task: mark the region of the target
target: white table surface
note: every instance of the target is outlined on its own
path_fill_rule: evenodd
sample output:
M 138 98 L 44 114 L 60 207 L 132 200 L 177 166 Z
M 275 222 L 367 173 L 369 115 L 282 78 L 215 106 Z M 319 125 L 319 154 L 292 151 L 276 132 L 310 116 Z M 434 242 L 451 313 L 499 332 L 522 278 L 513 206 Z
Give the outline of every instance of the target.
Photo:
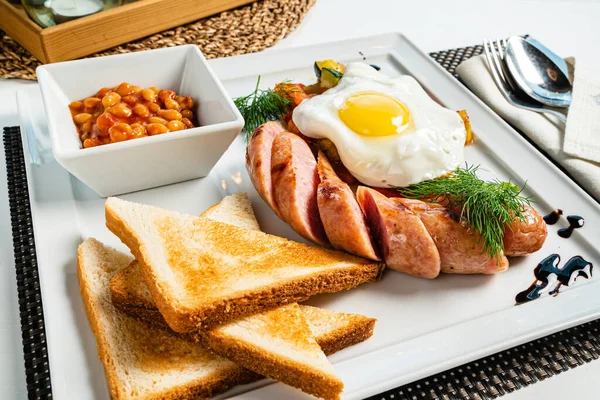
M 316 5 L 309 13 L 300 27 L 274 47 L 292 47 L 397 31 L 404 33 L 422 49 L 427 52 L 477 44 L 484 37 L 500 37 L 528 33 L 563 56 L 576 56 L 578 61 L 600 66 L 600 29 L 597 24 L 600 13 L 600 0 L 576 0 L 568 1 L 540 0 L 536 1 L 514 0 L 491 2 L 483 0 L 475 1 L 431 0 L 427 1 L 373 0 L 318 0 Z M 20 333 L 12 241 L 8 204 L 3 146 L 0 146 L 0 399 L 26 399 L 25 380 Z M 541 398 L 548 399 L 568 398 L 589 399 L 600 397 L 597 393 L 600 389 L 600 361 L 595 361 L 502 397 L 509 400 Z M 18 125 L 15 97 L 16 91 L 34 83 L 24 81 L 0 79 L 0 127 Z

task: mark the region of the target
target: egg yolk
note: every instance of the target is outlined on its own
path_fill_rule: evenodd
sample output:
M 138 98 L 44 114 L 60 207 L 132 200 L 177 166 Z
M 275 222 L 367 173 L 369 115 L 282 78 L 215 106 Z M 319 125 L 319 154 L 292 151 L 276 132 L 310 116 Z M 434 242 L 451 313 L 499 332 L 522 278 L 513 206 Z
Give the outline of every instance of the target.
M 339 116 L 342 122 L 357 134 L 371 137 L 395 135 L 405 130 L 409 123 L 410 117 L 410 113 L 406 106 L 394 98 L 385 94 L 371 91 L 367 91 L 354 94 L 348 97 L 344 105 L 339 111 Z

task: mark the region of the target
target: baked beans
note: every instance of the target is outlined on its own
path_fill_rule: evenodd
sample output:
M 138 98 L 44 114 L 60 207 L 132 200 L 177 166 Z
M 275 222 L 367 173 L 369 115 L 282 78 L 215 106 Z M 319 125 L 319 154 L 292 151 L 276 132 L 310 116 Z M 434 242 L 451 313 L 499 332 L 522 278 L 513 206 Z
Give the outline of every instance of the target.
M 187 129 L 195 127 L 193 109 L 195 102 L 190 96 L 181 96 L 171 90 L 160 90 L 156 87 L 143 88 L 124 82 L 113 88 L 102 88 L 93 96 L 70 103 L 69 108 L 83 146 L 86 148 Z

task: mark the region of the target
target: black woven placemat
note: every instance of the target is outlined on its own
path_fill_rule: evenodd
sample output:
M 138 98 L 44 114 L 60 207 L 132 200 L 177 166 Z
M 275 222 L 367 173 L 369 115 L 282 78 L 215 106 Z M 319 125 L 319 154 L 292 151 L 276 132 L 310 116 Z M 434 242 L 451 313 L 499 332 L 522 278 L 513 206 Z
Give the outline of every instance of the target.
M 457 66 L 463 61 L 474 56 L 479 55 L 483 52 L 483 45 L 477 45 L 475 46 L 465 47 L 430 53 L 431 57 L 440 64 L 449 72 L 457 78 L 458 78 L 455 71 Z
M 51 398 L 51 388 L 44 320 L 41 297 L 29 197 L 22 143 L 19 127 L 4 128 L 3 137 L 6 161 L 7 181 L 17 282 L 17 287 L 23 348 L 28 396 L 31 399 L 46 399 Z
M 369 398 L 376 400 L 492 399 L 600 357 L 600 320 L 596 320 L 498 353 Z M 24 159 L 19 127 L 4 128 L 4 136 L 10 209 L 13 236 L 23 345 L 29 399 L 51 399 L 51 385 L 36 257 Z M 431 53 L 432 57 L 454 75 L 455 69 L 463 60 L 482 53 L 482 46 L 476 46 Z

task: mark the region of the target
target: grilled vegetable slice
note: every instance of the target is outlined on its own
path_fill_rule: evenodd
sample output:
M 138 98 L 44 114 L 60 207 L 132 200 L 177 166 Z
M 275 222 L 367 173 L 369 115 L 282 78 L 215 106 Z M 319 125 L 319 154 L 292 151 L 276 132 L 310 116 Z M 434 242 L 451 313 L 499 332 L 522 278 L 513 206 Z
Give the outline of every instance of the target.
M 329 60 L 317 61 L 314 64 L 314 68 L 316 76 L 319 80 L 321 77 L 323 67 L 324 68 L 329 68 L 339 72 L 343 74 L 343 73 L 345 69 L 343 65 L 336 62 L 334 60 L 328 59 Z
M 323 91 L 319 82 L 318 82 L 311 85 L 306 86 L 304 89 L 305 93 L 310 95 L 311 94 L 321 94 Z
M 323 68 L 321 72 L 321 78 L 320 80 L 321 88 L 328 89 L 336 86 L 339 82 L 343 75 L 343 74 L 336 70 L 329 68 Z
M 458 113 L 462 119 L 464 123 L 466 131 L 466 136 L 465 145 L 469 145 L 469 144 L 473 143 L 473 137 L 471 124 L 470 119 L 466 111 L 467 110 L 459 110 Z

